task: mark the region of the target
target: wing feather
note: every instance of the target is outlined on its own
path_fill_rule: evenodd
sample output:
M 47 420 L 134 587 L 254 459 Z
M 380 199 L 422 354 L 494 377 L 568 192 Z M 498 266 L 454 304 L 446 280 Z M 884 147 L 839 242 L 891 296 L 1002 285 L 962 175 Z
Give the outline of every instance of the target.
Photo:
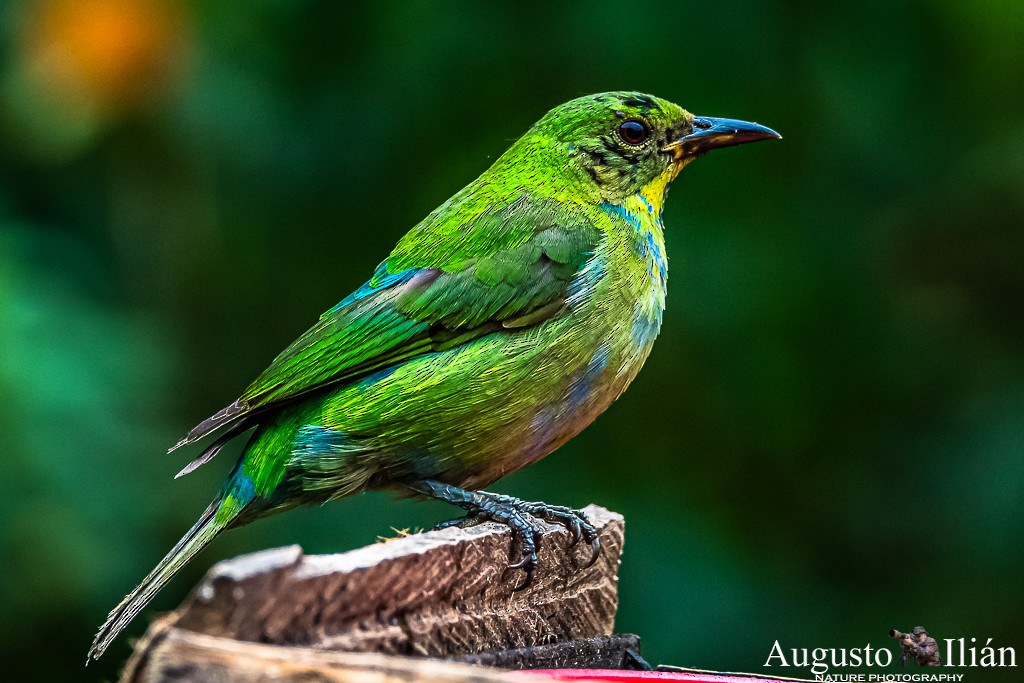
M 268 368 L 228 407 L 196 426 L 176 447 L 193 442 L 225 426 L 243 424 L 250 417 L 323 388 L 364 376 L 421 354 L 447 348 L 494 332 L 511 333 L 556 316 L 565 308 L 571 284 L 597 248 L 601 231 L 551 202 L 531 202 L 521 196 L 498 210 L 485 212 L 467 224 L 419 226 L 408 234 L 367 283 L 326 313 L 314 325 L 274 359 Z

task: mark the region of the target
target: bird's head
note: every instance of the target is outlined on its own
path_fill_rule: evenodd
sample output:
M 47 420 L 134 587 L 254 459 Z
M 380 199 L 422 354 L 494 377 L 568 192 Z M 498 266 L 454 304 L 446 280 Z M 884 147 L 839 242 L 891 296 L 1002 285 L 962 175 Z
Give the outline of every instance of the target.
M 603 199 L 616 200 L 655 188 L 663 193 L 668 184 L 689 161 L 712 149 L 779 137 L 777 133 L 759 124 L 727 119 L 695 116 L 673 103 L 650 95 L 632 92 L 608 92 L 578 98 L 553 109 L 540 120 L 524 138 L 540 144 L 549 159 L 570 172 L 570 176 Z

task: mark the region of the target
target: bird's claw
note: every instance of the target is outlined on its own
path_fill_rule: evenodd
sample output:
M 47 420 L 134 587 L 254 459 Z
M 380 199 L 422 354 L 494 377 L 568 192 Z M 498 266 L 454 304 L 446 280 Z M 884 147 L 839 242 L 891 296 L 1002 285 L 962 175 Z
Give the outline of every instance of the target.
M 515 557 L 515 543 L 518 538 L 520 548 L 518 561 L 510 561 L 506 568 L 511 569 L 523 569 L 525 573 L 524 581 L 512 588 L 511 592 L 519 592 L 531 586 L 538 563 L 538 553 L 541 542 L 541 530 L 525 516 L 516 511 L 507 523 L 510 527 L 512 534 L 512 543 L 510 549 Z
M 573 537 L 567 548 L 573 548 L 579 543 L 582 538 L 582 525 L 578 519 L 572 519 L 567 527 Z
M 538 519 L 558 524 L 569 532 L 571 540 L 567 547 L 572 548 L 584 540 L 591 546 L 592 552 L 588 562 L 581 568 L 589 568 L 595 563 L 601 552 L 600 540 L 596 529 L 584 513 L 564 506 L 555 506 L 537 502 L 525 502 L 513 497 L 485 492 L 468 492 L 471 498 L 457 502 L 468 511 L 465 516 L 438 524 L 433 529 L 442 529 L 454 527 L 464 528 L 486 521 L 494 521 L 508 526 L 512 533 L 513 560 L 508 564 L 508 569 L 523 569 L 526 575 L 524 581 L 511 590 L 515 592 L 522 591 L 531 585 L 538 563 L 538 552 L 542 537 L 541 531 L 534 520 Z M 519 551 L 514 550 L 518 541 Z
M 512 593 L 523 591 L 532 584 L 534 573 L 536 569 L 536 558 L 534 557 L 533 561 L 524 563 L 522 562 L 511 565 L 509 565 L 509 568 L 519 567 L 521 565 L 525 572 L 525 576 L 522 582 L 511 589 Z
M 599 537 L 595 536 L 590 542 L 592 550 L 592 554 L 590 559 L 584 567 L 585 568 L 590 568 L 595 564 L 601 553 L 601 546 Z
M 538 560 L 536 553 L 523 555 L 518 562 L 510 562 L 507 566 L 508 569 L 515 569 L 529 567 L 536 564 Z
M 570 548 L 575 547 L 580 540 L 584 540 L 591 545 L 592 551 L 591 559 L 582 568 L 588 568 L 594 565 L 601 551 L 600 540 L 596 529 L 583 511 L 561 506 L 553 506 L 542 503 L 530 503 L 525 506 L 531 516 L 562 525 L 571 533 L 572 540 L 568 546 Z
M 513 552 L 513 557 L 508 566 L 509 569 L 523 569 L 526 575 L 524 582 L 512 590 L 519 591 L 526 589 L 531 583 L 538 564 L 538 551 L 542 538 L 542 533 L 536 521 L 541 520 L 558 524 L 566 529 L 571 539 L 568 548 L 574 547 L 582 540 L 588 541 L 592 549 L 591 557 L 583 568 L 588 568 L 595 563 L 601 550 L 598 532 L 584 512 L 563 506 L 554 506 L 539 502 L 526 502 L 514 497 L 482 491 L 472 491 L 442 482 L 427 479 L 407 483 L 415 492 L 449 502 L 462 508 L 468 513 L 463 517 L 438 524 L 435 529 L 472 526 L 484 521 L 493 521 L 509 526 L 511 533 L 513 550 L 518 540 L 519 553 Z
M 537 541 L 526 536 L 521 536 L 523 550 L 520 559 L 507 565 L 508 570 L 523 569 L 525 574 L 523 581 L 510 590 L 514 593 L 524 590 L 532 584 L 533 579 L 538 563 L 538 556 L 536 550 Z M 528 552 L 526 548 L 531 546 L 535 549 Z M 517 535 L 517 531 L 513 531 L 513 536 Z

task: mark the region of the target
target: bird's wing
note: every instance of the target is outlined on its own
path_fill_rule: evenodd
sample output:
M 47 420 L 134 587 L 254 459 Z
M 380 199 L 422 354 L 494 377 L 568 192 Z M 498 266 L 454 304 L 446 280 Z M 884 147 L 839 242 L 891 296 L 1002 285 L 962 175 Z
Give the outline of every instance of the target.
M 573 279 L 579 274 L 601 241 L 601 232 L 588 221 L 557 204 L 519 198 L 499 208 L 483 212 L 470 221 L 425 221 L 403 238 L 389 258 L 379 266 L 372 279 L 328 312 L 311 328 L 284 350 L 233 404 L 196 426 L 175 448 L 197 440 L 220 428 L 323 387 L 359 377 L 424 353 L 450 348 L 490 333 L 532 326 L 558 314 L 565 307 Z

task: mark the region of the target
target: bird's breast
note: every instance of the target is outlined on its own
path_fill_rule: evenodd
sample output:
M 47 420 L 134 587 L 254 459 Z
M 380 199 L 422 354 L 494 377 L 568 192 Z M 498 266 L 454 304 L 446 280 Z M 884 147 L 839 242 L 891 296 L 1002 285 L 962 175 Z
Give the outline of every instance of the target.
M 533 446 L 526 454 L 526 459 L 545 454 L 579 432 L 621 395 L 636 376 L 648 356 L 661 326 L 667 283 L 667 266 L 659 212 L 654 203 L 641 195 L 621 203 L 604 203 L 600 208 L 602 215 L 611 222 L 604 241 L 577 276 L 570 289 L 571 322 L 555 337 L 549 353 L 561 359 L 556 364 L 562 377 L 562 390 L 549 402 L 538 407 L 530 426 Z
M 616 203 L 606 202 L 600 205 L 601 211 L 613 222 L 602 251 L 596 255 L 605 261 L 608 278 L 599 289 L 603 289 L 607 298 L 617 303 L 606 307 L 611 314 L 610 326 L 614 327 L 621 320 L 628 319 L 630 325 L 628 341 L 638 361 L 641 365 L 660 329 L 667 291 L 668 261 L 666 256 L 660 210 L 660 201 L 655 202 L 643 192 Z

